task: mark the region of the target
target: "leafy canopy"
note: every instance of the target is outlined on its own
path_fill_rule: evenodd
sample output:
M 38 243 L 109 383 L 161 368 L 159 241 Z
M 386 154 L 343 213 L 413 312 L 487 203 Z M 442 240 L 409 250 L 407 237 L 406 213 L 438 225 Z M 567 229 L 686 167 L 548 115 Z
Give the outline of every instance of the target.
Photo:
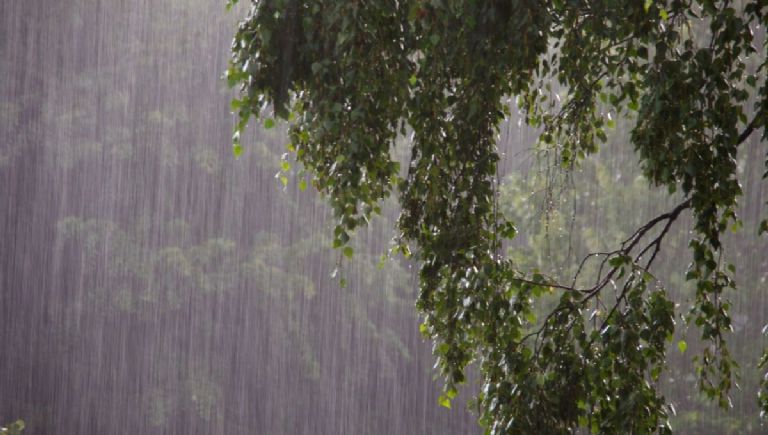
M 741 192 L 736 165 L 738 147 L 765 125 L 767 100 L 763 28 L 768 22 L 766 1 L 555 0 L 551 1 L 405 0 L 395 2 L 331 0 L 256 0 L 236 32 L 227 77 L 231 86 L 239 86 L 241 96 L 231 104 L 240 116 L 234 134 L 235 154 L 241 154 L 240 135 L 252 116 L 260 116 L 270 102 L 276 115 L 291 121 L 289 150 L 313 177 L 312 184 L 329 198 L 337 219 L 333 245 L 345 249 L 350 233 L 380 211 L 379 202 L 397 190 L 402 208 L 395 249 L 408 256 L 413 249 L 421 265 L 417 308 L 425 320 L 420 330 L 433 340 L 438 369 L 447 383 L 438 403 L 449 407 L 470 363 L 478 363 L 481 385 L 477 401 L 481 422 L 490 433 L 566 433 L 578 427 L 601 433 L 668 433 L 668 406 L 654 385 L 664 368 L 666 347 L 674 331 L 674 305 L 650 271 L 669 229 L 683 212 L 690 209 L 695 221 L 690 245 L 693 259 L 687 278 L 696 283 L 696 298 L 688 317 L 710 344 L 697 359 L 700 389 L 726 407 L 734 366 L 724 339 L 730 328 L 729 305 L 721 293 L 733 285 L 733 267 L 721 263 L 721 234 L 736 219 L 735 208 Z M 503 240 L 515 237 L 515 226 L 498 212 L 496 136 L 515 104 L 527 124 L 537 129 L 541 146 L 554 150 L 567 169 L 604 143 L 612 114 L 632 121 L 629 137 L 645 175 L 654 183 L 683 193 L 680 205 L 648 222 L 611 252 L 596 253 L 584 260 L 600 262 L 600 272 L 581 287 L 580 268 L 571 283 L 560 283 L 536 271 L 521 270 L 501 254 Z M 396 139 L 410 136 L 411 155 L 405 172 L 391 155 Z M 533 313 L 538 299 L 551 292 L 558 293 L 559 303 L 539 321 Z M 616 291 L 603 291 L 615 283 Z

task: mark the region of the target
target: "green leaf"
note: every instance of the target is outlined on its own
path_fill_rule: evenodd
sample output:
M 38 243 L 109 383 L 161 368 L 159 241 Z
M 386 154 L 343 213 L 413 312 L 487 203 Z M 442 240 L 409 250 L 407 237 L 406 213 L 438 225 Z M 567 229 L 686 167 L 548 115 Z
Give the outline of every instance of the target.
M 444 395 L 439 395 L 438 400 L 439 405 L 449 409 L 451 408 L 451 399 Z
M 610 259 L 608 262 L 610 266 L 616 268 L 628 263 L 628 259 L 626 256 L 620 255 L 622 256 L 617 256 Z
M 661 375 L 662 371 L 662 369 L 660 366 L 656 366 L 652 368 L 650 373 L 651 377 L 651 379 L 655 381 L 658 380 Z
M 274 127 L 275 125 L 275 121 L 271 118 L 267 118 L 264 123 L 264 128 L 266 129 L 270 129 Z
M 348 246 L 345 246 L 342 252 L 344 256 L 348 258 L 352 258 L 354 254 L 354 251 L 352 247 Z
M 441 355 L 443 355 L 447 354 L 450 349 L 450 345 L 446 343 L 441 343 L 441 344 L 437 346 L 437 353 Z
M 506 224 L 502 226 L 500 230 L 502 238 L 509 239 L 509 240 L 514 239 L 517 234 L 517 228 L 510 222 L 506 222 Z
M 596 129 L 596 135 L 600 141 L 604 143 L 607 141 L 607 137 L 605 133 L 602 129 L 598 129 L 597 131 Z
M 653 0 L 645 0 L 643 7 L 644 7 L 644 11 L 647 13 L 652 5 L 653 4 Z
M 526 319 L 528 323 L 532 324 L 532 325 L 536 323 L 537 317 L 536 319 L 536 314 L 532 311 L 528 311 L 530 312 L 526 313 Z
M 242 146 L 238 143 L 235 143 L 233 146 L 232 151 L 235 158 L 239 158 L 241 155 L 243 151 L 243 150 Z
M 419 331 L 423 336 L 428 337 L 429 337 L 429 332 L 428 327 L 425 323 L 421 323 L 419 326 Z
M 382 269 L 385 267 L 387 262 L 388 258 L 385 254 L 382 254 L 377 264 L 377 268 L 381 270 Z
M 679 348 L 680 353 L 685 353 L 687 349 L 687 344 L 684 340 L 680 340 L 677 344 L 678 350 Z
M 346 231 L 344 231 L 342 227 L 337 227 L 335 231 L 335 236 L 333 246 L 335 248 L 341 247 L 349 241 L 350 237 Z
M 305 191 L 307 187 L 307 183 L 305 179 L 301 179 L 299 182 L 298 186 L 301 192 Z

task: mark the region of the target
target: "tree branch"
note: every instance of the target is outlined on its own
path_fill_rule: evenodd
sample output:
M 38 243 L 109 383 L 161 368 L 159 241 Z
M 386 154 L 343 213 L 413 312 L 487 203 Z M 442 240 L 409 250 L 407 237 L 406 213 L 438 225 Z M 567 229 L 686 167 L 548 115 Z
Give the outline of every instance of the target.
M 661 242 L 668 233 L 672 225 L 678 218 L 683 211 L 691 207 L 692 199 L 688 198 L 670 211 L 654 218 L 639 228 L 628 238 L 621 243 L 621 247 L 615 251 L 607 252 L 590 253 L 582 260 L 576 273 L 577 278 L 581 272 L 585 262 L 592 256 L 606 256 L 601 263 L 601 270 L 606 263 L 617 255 L 624 256 L 629 256 L 631 252 L 649 232 L 661 222 L 667 221 L 662 230 L 649 244 L 645 246 L 633 260 L 632 264 L 641 270 L 647 271 L 661 249 Z M 598 282 L 592 287 L 587 289 L 579 289 L 575 287 L 575 278 L 571 286 L 556 283 L 540 282 L 515 277 L 514 281 L 532 285 L 545 286 L 570 291 L 584 293 L 585 297 L 577 303 L 583 305 L 591 299 L 597 297 L 618 271 L 625 266 L 619 265 L 613 267 L 603 279 L 598 278 Z M 541 333 L 547 328 L 552 318 L 567 307 L 560 306 L 548 314 L 540 328 L 524 336 L 519 342 L 521 344 L 530 337 L 537 336 L 536 343 Z M 627 282 L 605 321 L 607 321 L 625 296 L 627 289 Z M 651 257 L 644 268 L 637 264 L 646 253 L 653 248 Z
M 761 119 L 763 115 L 763 111 L 761 110 L 756 113 L 751 122 L 747 125 L 745 129 L 739 136 L 736 144 L 737 146 L 743 143 L 754 131 L 758 127 L 761 122 Z

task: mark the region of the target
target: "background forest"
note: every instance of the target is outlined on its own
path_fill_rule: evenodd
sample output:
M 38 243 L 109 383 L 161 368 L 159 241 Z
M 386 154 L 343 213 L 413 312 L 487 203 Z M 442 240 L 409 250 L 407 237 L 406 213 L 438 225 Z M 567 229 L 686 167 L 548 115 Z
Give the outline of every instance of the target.
M 439 406 L 430 346 L 420 335 L 414 308 L 416 279 L 407 260 L 385 259 L 398 211 L 393 202 L 385 204 L 383 216 L 354 237 L 352 260 L 330 248 L 333 224 L 328 206 L 284 158 L 287 140 L 282 126 L 248 130 L 239 159 L 231 156 L 232 94 L 221 77 L 228 61 L 230 40 L 238 14 L 226 14 L 223 3 L 194 0 L 137 1 L 0 1 L 0 102 L 0 423 L 23 417 L 29 433 L 268 434 L 321 433 L 463 434 L 479 432 L 474 416 L 460 399 L 449 410 Z M 591 158 L 568 176 L 549 155 L 534 148 L 533 134 L 512 120 L 501 137 L 503 185 L 499 196 L 503 211 L 517 223 L 519 236 L 507 249 L 516 262 L 554 276 L 572 276 L 582 255 L 611 248 L 649 219 L 676 204 L 676 198 L 650 188 L 620 142 L 625 126 L 619 121 L 599 158 Z M 740 388 L 732 393 L 733 410 L 722 413 L 697 394 L 690 359 L 698 343 L 683 332 L 672 342 L 671 370 L 662 377 L 663 390 L 678 412 L 672 425 L 679 434 L 763 434 L 756 402 L 763 325 L 768 323 L 765 295 L 768 263 L 766 240 L 754 237 L 767 192 L 760 182 L 762 157 L 756 138 L 744 146 L 738 165 L 744 179 L 743 231 L 726 241 L 731 261 L 738 265 L 738 293 L 732 293 L 734 329 L 730 342 L 735 359 L 741 362 Z M 689 257 L 685 233 L 668 236 L 655 273 L 680 305 L 685 306 L 693 295 L 684 278 Z

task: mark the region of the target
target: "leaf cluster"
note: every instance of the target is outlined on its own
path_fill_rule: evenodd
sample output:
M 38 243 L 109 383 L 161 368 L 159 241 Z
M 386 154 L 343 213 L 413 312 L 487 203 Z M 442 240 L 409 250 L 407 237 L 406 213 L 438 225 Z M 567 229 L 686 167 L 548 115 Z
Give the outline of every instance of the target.
M 735 158 L 739 146 L 765 125 L 768 90 L 765 80 L 766 57 L 755 47 L 765 43 L 754 31 L 768 23 L 763 1 L 512 1 L 411 0 L 400 2 L 270 0 L 255 2 L 236 32 L 227 79 L 241 90 L 234 144 L 252 116 L 260 116 L 271 102 L 276 115 L 292 121 L 290 135 L 297 159 L 313 176 L 313 185 L 328 197 L 337 218 L 333 244 L 349 256 L 349 233 L 380 212 L 379 203 L 397 188 L 401 207 L 395 250 L 414 253 L 421 265 L 417 307 L 425 320 L 420 331 L 433 340 L 436 366 L 447 382 L 439 403 L 448 407 L 471 362 L 479 363 L 482 389 L 477 401 L 481 421 L 490 433 L 566 433 L 578 427 L 605 433 L 668 433 L 668 407 L 654 385 L 665 364 L 666 343 L 674 331 L 674 305 L 649 272 L 670 227 L 685 210 L 693 211 L 692 266 L 687 278 L 696 283 L 696 299 L 689 318 L 701 331 L 702 339 L 712 344 L 698 359 L 701 390 L 726 406 L 734 365 L 723 339 L 731 324 L 723 291 L 734 286 L 730 269 L 721 262 L 721 233 L 738 218 L 734 212 L 741 192 Z M 498 212 L 498 138 L 500 124 L 510 117 L 513 100 L 528 125 L 538 129 L 540 146 L 553 150 L 566 169 L 600 148 L 615 116 L 634 120 L 629 137 L 645 176 L 655 184 L 682 191 L 684 199 L 676 208 L 649 221 L 612 251 L 597 254 L 601 266 L 592 286 L 581 288 L 574 284 L 561 283 L 536 271 L 521 270 L 502 254 L 503 241 L 516 233 L 515 226 Z M 559 292 L 559 303 L 540 323 L 532 315 L 535 302 L 548 292 Z M 409 136 L 412 151 L 404 174 L 391 154 L 398 137 Z M 606 309 L 590 317 L 586 308 L 599 299 Z

